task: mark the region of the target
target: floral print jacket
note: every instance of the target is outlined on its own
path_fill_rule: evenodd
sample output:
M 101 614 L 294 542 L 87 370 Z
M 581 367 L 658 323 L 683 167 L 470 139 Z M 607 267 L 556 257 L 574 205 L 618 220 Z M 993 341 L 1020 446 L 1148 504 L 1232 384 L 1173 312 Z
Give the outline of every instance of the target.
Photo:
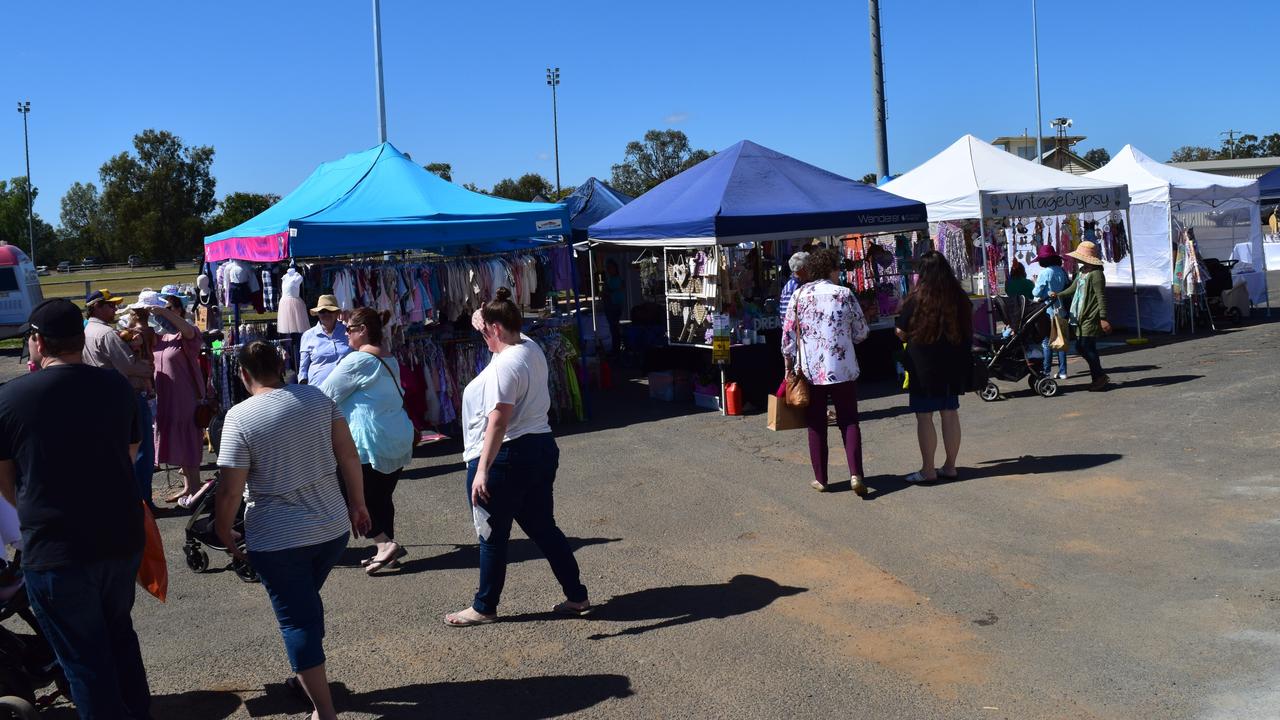
M 789 367 L 798 367 L 811 384 L 828 385 L 856 380 L 860 372 L 853 345 L 867 339 L 869 328 L 859 303 L 849 289 L 826 280 L 810 282 L 797 289 L 791 299 L 783 325 L 782 351 Z M 798 348 L 797 336 L 802 344 Z M 798 353 L 800 362 L 795 362 Z

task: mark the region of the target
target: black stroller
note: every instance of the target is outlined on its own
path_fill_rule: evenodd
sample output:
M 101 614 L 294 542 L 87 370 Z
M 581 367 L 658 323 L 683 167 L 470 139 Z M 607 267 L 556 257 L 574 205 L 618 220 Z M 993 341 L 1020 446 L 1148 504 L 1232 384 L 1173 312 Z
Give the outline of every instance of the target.
M 1047 304 L 1030 300 L 1020 296 L 999 296 L 994 298 L 993 309 L 997 318 L 1005 323 L 1011 333 L 1007 336 L 979 340 L 976 361 L 987 367 L 988 382 L 978 392 L 983 401 L 994 401 L 1000 397 L 1000 390 L 993 379 L 1016 382 L 1026 378 L 1031 389 L 1043 397 L 1052 397 L 1058 394 L 1059 388 L 1056 380 L 1044 374 L 1042 360 L 1032 357 L 1028 351 L 1039 349 L 1048 332 Z
M 0 623 L 17 615 L 34 634 L 20 633 L 0 624 L 0 717 L 29 720 L 36 718 L 37 708 L 49 707 L 62 696 L 70 697 L 64 674 L 31 609 L 25 588 L 21 588 L 0 607 Z M 16 566 L 5 566 L 0 570 L 0 574 L 13 574 Z M 36 694 L 51 685 L 47 694 Z
M 216 474 L 211 485 L 206 488 L 192 508 L 192 513 L 185 529 L 186 541 L 182 549 L 188 568 L 197 573 L 202 573 L 209 569 L 210 559 L 204 547 L 225 553 L 228 549 L 217 537 L 214 526 L 216 504 L 215 499 L 219 478 Z M 249 563 L 232 558 L 231 569 L 243 582 L 257 582 L 259 578 Z M 243 540 L 245 504 L 241 501 L 232 529 L 241 536 L 239 547 L 243 550 Z

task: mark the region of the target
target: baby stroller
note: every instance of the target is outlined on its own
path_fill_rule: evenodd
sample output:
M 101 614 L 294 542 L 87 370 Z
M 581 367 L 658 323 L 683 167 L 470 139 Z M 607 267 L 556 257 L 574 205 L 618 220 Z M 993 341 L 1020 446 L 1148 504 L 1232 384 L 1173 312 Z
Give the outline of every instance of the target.
M 62 696 L 70 697 L 64 674 L 31 609 L 25 588 L 19 588 L 0 608 L 0 623 L 17 615 L 34 634 L 16 632 L 5 625 L 0 625 L 0 697 L 0 718 L 17 718 L 21 720 L 35 720 L 37 709 L 50 706 Z M 16 560 L 14 566 L 5 565 L 0 574 L 9 574 L 16 570 Z M 51 685 L 50 692 L 42 696 L 36 693 Z
M 1233 260 L 1224 261 L 1206 257 L 1203 262 L 1209 276 L 1205 286 L 1205 296 L 1210 324 L 1224 320 L 1240 326 L 1244 315 L 1248 310 L 1248 289 L 1243 283 L 1239 286 L 1235 286 L 1232 270 L 1237 261 Z
M 214 527 L 216 505 L 215 498 L 219 478 L 216 474 L 211 485 L 203 493 L 192 509 L 192 513 L 185 529 L 186 542 L 183 547 L 184 556 L 189 569 L 196 573 L 202 573 L 209 569 L 210 559 L 204 547 L 223 552 L 227 552 L 227 547 L 218 539 Z M 249 563 L 232 558 L 231 569 L 244 582 L 257 582 L 259 578 Z M 240 535 L 239 548 L 244 549 L 243 539 L 245 504 L 242 499 L 233 526 L 233 531 Z
M 1045 375 L 1041 358 L 1030 357 L 1029 350 L 1040 348 L 1048 331 L 1047 304 L 1029 300 L 1020 296 L 999 296 L 994 298 L 993 308 L 997 318 L 1009 328 L 1006 336 L 980 340 L 976 360 L 987 367 L 988 381 L 978 392 L 983 401 L 994 401 L 1000 397 L 1000 389 L 992 380 L 997 379 L 1014 382 L 1027 378 L 1029 387 L 1044 398 L 1053 397 L 1059 393 L 1057 381 Z

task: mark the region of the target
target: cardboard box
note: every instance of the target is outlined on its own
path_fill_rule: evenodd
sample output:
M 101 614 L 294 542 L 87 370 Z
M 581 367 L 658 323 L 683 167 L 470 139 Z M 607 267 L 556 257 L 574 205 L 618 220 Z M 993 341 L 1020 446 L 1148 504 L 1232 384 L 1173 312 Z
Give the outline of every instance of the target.
M 805 418 L 805 409 L 788 406 L 775 395 L 770 394 L 768 398 L 767 409 L 767 429 L 774 431 L 780 431 L 798 429 L 806 427 Z

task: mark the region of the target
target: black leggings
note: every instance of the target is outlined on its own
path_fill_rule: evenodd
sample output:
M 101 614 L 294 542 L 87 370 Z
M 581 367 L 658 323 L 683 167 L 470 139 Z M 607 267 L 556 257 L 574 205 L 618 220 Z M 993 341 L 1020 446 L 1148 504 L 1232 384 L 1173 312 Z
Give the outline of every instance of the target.
M 366 536 L 371 538 L 383 533 L 389 538 L 394 539 L 394 523 L 395 509 L 393 501 L 393 495 L 401 475 L 402 469 L 386 474 L 376 471 L 369 463 L 361 466 L 363 477 L 365 499 L 371 520 L 371 527 Z

